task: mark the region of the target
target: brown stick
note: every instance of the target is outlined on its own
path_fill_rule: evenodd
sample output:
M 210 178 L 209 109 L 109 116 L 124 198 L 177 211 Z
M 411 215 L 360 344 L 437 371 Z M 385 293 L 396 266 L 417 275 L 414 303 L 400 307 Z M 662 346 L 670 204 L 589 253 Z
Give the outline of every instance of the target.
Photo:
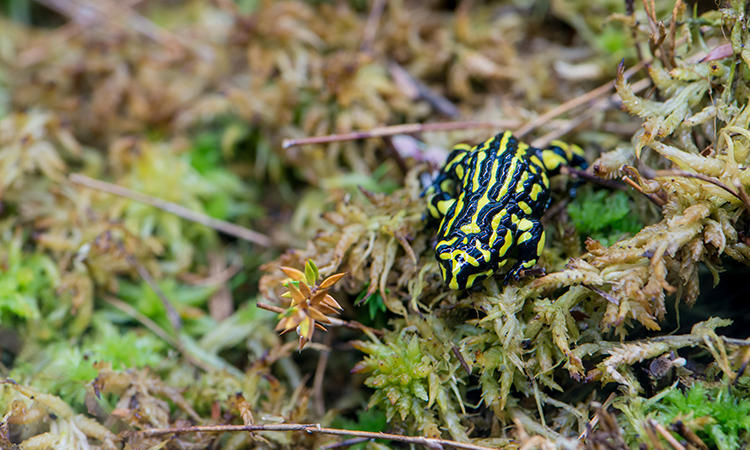
M 583 284 L 583 286 L 591 290 L 602 297 L 609 302 L 619 306 L 620 303 L 618 299 L 600 288 L 589 284 Z
M 509 129 L 517 126 L 522 122 L 514 119 L 500 120 L 483 122 L 473 121 L 447 122 L 420 124 L 407 124 L 379 127 L 368 130 L 336 135 L 315 136 L 311 137 L 296 139 L 284 139 L 282 142 L 282 148 L 286 149 L 294 146 L 310 144 L 317 144 L 353 140 L 402 134 L 416 133 L 430 131 L 443 131 L 463 129 L 482 128 Z
M 196 212 L 182 206 L 123 187 L 99 180 L 93 179 L 81 174 L 70 174 L 69 179 L 74 183 L 147 204 L 167 212 L 197 223 L 207 226 L 225 234 L 233 236 L 269 248 L 272 244 L 270 237 L 265 235 L 226 221 L 216 219 L 204 214 Z
M 684 446 L 670 433 L 660 424 L 652 419 L 648 419 L 651 424 L 662 436 L 668 442 L 677 450 L 686 450 Z
M 322 417 L 325 413 L 325 404 L 323 390 L 323 385 L 327 363 L 330 355 L 330 350 L 322 350 L 320 353 L 313 380 L 314 406 L 317 414 Z M 324 340 L 325 345 L 330 348 L 332 338 L 330 333 L 325 335 Z
M 133 255 L 127 255 L 126 260 L 135 268 L 138 273 L 159 298 L 165 308 L 168 319 L 176 332 L 180 331 L 183 325 L 180 315 L 174 307 L 169 299 L 145 267 Z
M 113 296 L 107 295 L 102 296 L 106 302 L 119 309 L 140 323 L 162 339 L 174 347 L 180 349 L 180 344 L 177 339 L 170 335 L 155 322 L 147 316 L 141 313 L 135 308 L 129 304 Z
M 348 430 L 322 427 L 318 424 L 265 424 L 263 425 L 221 425 L 147 429 L 136 432 L 136 434 L 145 437 L 161 436 L 169 434 L 182 434 L 198 432 L 206 433 L 227 432 L 300 431 L 310 434 L 324 434 L 344 436 L 351 436 L 375 439 L 383 439 L 411 444 L 422 445 L 431 449 L 440 449 L 444 446 L 467 450 L 495 450 L 489 447 L 443 439 L 429 438 L 418 436 L 405 436 L 389 433 Z
M 575 98 L 556 107 L 514 131 L 515 136 L 520 138 L 527 134 L 531 131 L 544 124 L 553 118 L 606 94 L 613 89 L 615 85 L 615 81 L 613 80 L 581 96 Z M 626 79 L 645 67 L 645 63 L 641 62 L 624 72 L 623 77 Z
M 681 177 L 698 179 L 715 185 L 741 200 L 747 211 L 750 212 L 750 199 L 745 191 L 744 187 L 736 179 L 735 184 L 739 191 L 736 191 L 716 178 L 701 174 L 680 170 L 659 170 L 651 173 L 647 172 L 646 174 L 651 178 L 662 177 Z
M 380 20 L 383 13 L 386 2 L 385 0 L 373 0 L 372 6 L 365 27 L 363 34 L 363 39 L 360 48 L 360 52 L 365 53 L 371 53 Z

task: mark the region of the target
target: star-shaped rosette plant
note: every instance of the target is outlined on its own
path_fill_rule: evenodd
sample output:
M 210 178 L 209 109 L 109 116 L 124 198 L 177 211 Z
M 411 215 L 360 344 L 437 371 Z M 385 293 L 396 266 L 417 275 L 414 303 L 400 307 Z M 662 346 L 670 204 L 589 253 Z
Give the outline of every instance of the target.
M 289 267 L 281 266 L 280 268 L 289 278 L 284 284 L 288 291 L 281 296 L 292 300 L 288 308 L 280 314 L 280 320 L 275 329 L 283 334 L 295 329 L 300 338 L 300 351 L 308 341 L 311 341 L 316 328 L 326 331 L 324 325 L 330 325 L 333 321 L 326 315 L 338 314 L 342 309 L 338 302 L 328 293 L 329 289 L 346 274 L 344 273 L 334 274 L 318 284 L 319 272 L 314 262 L 308 261 L 305 266 L 305 272 Z

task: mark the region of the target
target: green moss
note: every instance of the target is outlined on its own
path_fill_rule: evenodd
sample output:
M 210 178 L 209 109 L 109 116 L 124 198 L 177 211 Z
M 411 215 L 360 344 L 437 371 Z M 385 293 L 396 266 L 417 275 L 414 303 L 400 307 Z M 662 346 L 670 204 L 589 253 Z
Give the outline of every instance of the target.
M 696 384 L 684 393 L 677 389 L 673 389 L 664 397 L 663 401 L 655 403 L 653 408 L 657 413 L 658 421 L 662 423 L 672 423 L 680 420 L 695 431 L 709 446 L 724 450 L 740 448 L 741 441 L 746 447 L 750 429 L 750 399 L 737 397 L 729 390 L 725 388 L 717 389 L 708 389 L 701 384 Z
M 634 215 L 632 210 L 633 204 L 626 193 L 619 191 L 612 193 L 605 190 L 597 191 L 584 191 L 572 202 L 568 206 L 567 211 L 578 231 L 582 237 L 590 237 L 601 242 L 605 246 L 611 245 L 625 235 L 635 233 L 644 226 Z

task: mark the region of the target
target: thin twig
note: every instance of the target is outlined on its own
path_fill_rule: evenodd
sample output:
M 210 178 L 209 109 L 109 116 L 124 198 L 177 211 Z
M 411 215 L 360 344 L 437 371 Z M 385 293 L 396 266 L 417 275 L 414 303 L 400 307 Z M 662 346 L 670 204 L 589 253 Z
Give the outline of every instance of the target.
M 650 178 L 665 177 L 680 177 L 697 179 L 716 185 L 737 198 L 742 202 L 748 212 L 750 212 L 750 199 L 741 184 L 737 184 L 739 180 L 735 180 L 735 184 L 738 188 L 738 191 L 736 191 L 716 178 L 701 174 L 680 170 L 660 170 L 652 172 L 648 171 L 644 174 Z
M 655 429 L 650 421 L 647 420 L 643 427 L 645 430 L 655 450 L 665 450 L 663 446 L 656 433 Z
M 94 28 L 96 25 L 105 23 L 115 19 L 128 12 L 132 12 L 132 8 L 144 0 L 128 0 L 120 2 L 119 8 L 111 8 L 98 17 L 86 23 L 81 23 L 73 19 L 63 26 L 54 30 L 44 38 L 44 42 L 26 49 L 21 52 L 17 57 L 18 65 L 22 68 L 26 68 L 43 61 L 51 49 L 50 42 L 58 44 L 69 40 L 78 35 L 84 31 Z
M 462 366 L 469 376 L 472 374 L 472 370 L 461 353 L 460 354 L 460 349 L 456 346 L 452 346 L 451 350 L 456 357 L 459 361 Z
M 70 174 L 69 179 L 74 183 L 147 204 L 167 212 L 197 223 L 207 226 L 225 234 L 233 236 L 269 248 L 272 244 L 270 237 L 265 235 L 226 221 L 216 219 L 204 214 L 196 212 L 182 206 L 120 186 L 91 178 L 81 174 Z
M 584 170 L 569 166 L 560 166 L 560 174 L 568 174 L 578 178 L 580 178 L 614 189 L 627 191 L 627 187 L 623 183 L 598 177 Z
M 378 27 L 386 2 L 385 0 L 373 0 L 372 6 L 365 27 L 363 34 L 363 39 L 360 48 L 360 52 L 365 53 L 371 53 Z
M 661 434 L 664 439 L 668 441 L 670 445 L 676 449 L 674 450 L 686 450 L 686 448 L 680 443 L 660 424 L 653 419 L 649 419 L 649 421 L 654 428 Z
M 425 446 L 431 449 L 439 449 L 446 446 L 467 450 L 496 450 L 490 447 L 443 439 L 415 436 L 405 436 L 388 433 L 338 429 L 323 427 L 319 424 L 264 424 L 262 425 L 226 425 L 161 428 L 148 429 L 135 432 L 138 436 L 147 437 L 161 436 L 171 434 L 202 433 L 233 432 L 292 431 L 301 431 L 310 434 L 324 434 L 344 436 L 351 436 L 375 439 L 382 439 Z
M 234 306 L 231 292 L 225 278 L 220 284 L 218 289 L 213 294 L 209 300 L 208 305 L 209 315 L 218 322 L 220 322 L 231 316 L 234 311 Z M 209 273 L 213 276 L 221 276 L 230 272 L 226 262 L 226 258 L 223 252 L 209 251 L 207 255 L 209 266 Z
M 745 206 L 746 210 L 750 213 L 750 198 L 747 193 L 744 186 L 738 178 L 733 179 L 733 183 L 737 189 L 739 197 Z
M 686 426 L 685 426 L 683 422 L 678 420 L 676 423 L 671 424 L 671 428 L 681 436 L 689 443 L 693 446 L 701 450 L 708 450 L 708 446 L 691 430 Z
M 314 405 L 317 414 L 322 417 L 325 413 L 325 407 L 323 391 L 323 384 L 327 363 L 330 353 L 331 337 L 330 333 L 325 335 L 324 339 L 324 343 L 329 349 L 321 351 L 314 375 L 313 383 Z
M 605 299 L 611 303 L 619 306 L 619 299 L 618 299 L 605 291 L 595 286 L 588 284 L 583 284 L 583 286 L 591 290 Z
M 177 339 L 170 335 L 154 321 L 127 303 L 113 296 L 104 294 L 103 297 L 106 302 L 119 309 L 131 317 L 136 320 L 155 334 L 174 347 L 178 349 L 181 347 L 179 342 Z
M 191 355 L 185 348 L 181 341 L 177 338 L 171 336 L 162 328 L 152 320 L 127 303 L 113 296 L 105 294 L 103 297 L 105 301 L 124 312 L 139 322 L 155 334 L 177 349 L 186 359 L 189 363 L 208 372 L 215 370 L 215 367 L 211 366 Z
M 663 208 L 666 204 L 666 200 L 659 196 L 651 193 L 645 193 L 640 185 L 639 185 L 628 176 L 623 176 L 623 180 L 637 191 L 643 195 L 658 207 Z
M 544 114 L 538 117 L 520 128 L 513 132 L 516 137 L 520 138 L 552 119 L 573 109 L 606 94 L 614 88 L 615 84 L 615 79 L 581 96 L 575 98 L 556 107 Z M 645 62 L 641 62 L 624 72 L 623 77 L 627 79 L 645 66 Z
M 677 19 L 677 15 L 682 4 L 682 0 L 676 0 L 673 8 L 672 15 L 672 19 L 670 23 L 669 31 L 668 48 L 668 54 L 667 56 L 672 67 L 676 67 L 675 57 L 676 37 Z
M 368 438 L 353 438 L 338 442 L 335 442 L 319 447 L 319 450 L 330 450 L 330 449 L 346 447 L 358 444 L 363 442 L 372 441 Z
M 202 287 L 213 286 L 225 283 L 235 276 L 243 267 L 243 262 L 240 255 L 235 255 L 230 266 L 224 269 L 219 273 L 210 274 L 208 277 L 202 278 L 199 275 L 190 273 L 184 274 L 180 277 L 181 280 L 195 287 Z
M 613 94 L 610 98 L 605 98 L 601 99 L 577 117 L 558 126 L 548 133 L 532 141 L 531 145 L 538 148 L 545 148 L 552 141 L 561 137 L 591 119 L 599 112 L 610 108 L 614 105 L 621 105 L 621 100 L 617 94 Z M 638 93 L 648 88 L 652 83 L 648 77 L 632 84 L 631 88 L 634 93 Z
M 179 332 L 183 324 L 180 316 L 169 299 L 145 267 L 132 255 L 127 255 L 126 260 L 135 268 L 138 273 L 154 292 L 158 296 L 166 310 L 168 319 L 172 325 L 175 331 Z
M 442 122 L 422 124 L 405 124 L 390 126 L 379 127 L 368 130 L 342 134 L 336 134 L 321 136 L 316 136 L 297 139 L 284 139 L 282 142 L 282 148 L 286 149 L 294 146 L 335 142 L 363 139 L 375 137 L 390 136 L 398 134 L 404 134 L 417 133 L 431 131 L 445 131 L 463 129 L 477 129 L 482 128 L 507 129 L 515 127 L 519 125 L 521 121 L 514 119 L 504 119 L 506 120 L 486 121 L 481 122 L 476 121 Z
M 422 99 L 426 101 L 437 111 L 442 114 L 452 118 L 456 118 L 460 116 L 460 112 L 455 104 L 433 89 L 418 79 L 413 77 L 402 67 L 394 61 L 389 61 L 388 66 L 389 72 L 394 82 L 399 88 L 409 99 L 414 101 Z
M 623 165 L 620 170 L 627 175 L 622 177 L 623 181 L 624 181 L 634 189 L 640 193 L 648 198 L 653 203 L 661 208 L 666 205 L 666 198 L 650 193 L 645 193 L 640 185 L 630 177 L 641 179 L 641 175 L 637 172 L 632 167 L 627 165 Z
M 192 52 L 203 60 L 212 57 L 207 52 L 207 47 L 201 48 L 189 41 L 161 27 L 152 21 L 128 7 L 115 1 L 106 2 L 100 1 L 90 1 L 86 2 L 57 0 L 35 0 L 38 2 L 88 27 L 100 21 L 107 20 L 107 7 L 111 10 L 121 10 L 127 17 L 120 19 L 133 30 L 151 39 L 164 47 L 177 46 Z
M 261 302 L 257 302 L 256 305 L 259 308 L 279 314 L 283 314 L 286 310 L 282 308 L 272 305 L 266 304 Z

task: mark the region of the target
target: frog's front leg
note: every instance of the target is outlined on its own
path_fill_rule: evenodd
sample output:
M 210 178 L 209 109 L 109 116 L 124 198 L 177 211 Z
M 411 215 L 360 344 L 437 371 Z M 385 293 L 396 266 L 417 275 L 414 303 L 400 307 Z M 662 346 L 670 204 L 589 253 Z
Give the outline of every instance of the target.
M 542 226 L 538 219 L 529 217 L 518 220 L 515 234 L 516 238 L 517 260 L 506 276 L 505 281 L 506 285 L 511 280 L 517 281 L 520 277 L 521 271 L 531 269 L 537 262 L 543 251 L 546 237 Z

